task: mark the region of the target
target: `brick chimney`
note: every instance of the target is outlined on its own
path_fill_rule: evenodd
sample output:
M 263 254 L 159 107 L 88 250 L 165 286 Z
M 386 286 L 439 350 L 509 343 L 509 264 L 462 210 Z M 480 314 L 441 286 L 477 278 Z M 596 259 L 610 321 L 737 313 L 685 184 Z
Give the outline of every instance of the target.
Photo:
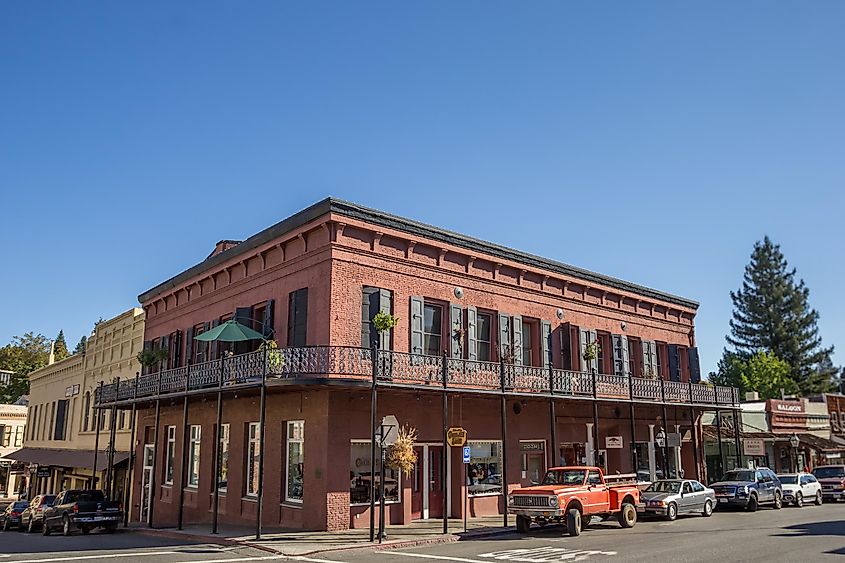
M 229 240 L 222 240 L 217 243 L 216 244 L 215 248 L 211 254 L 207 258 L 207 259 L 217 255 L 223 252 L 240 244 L 243 241 Z

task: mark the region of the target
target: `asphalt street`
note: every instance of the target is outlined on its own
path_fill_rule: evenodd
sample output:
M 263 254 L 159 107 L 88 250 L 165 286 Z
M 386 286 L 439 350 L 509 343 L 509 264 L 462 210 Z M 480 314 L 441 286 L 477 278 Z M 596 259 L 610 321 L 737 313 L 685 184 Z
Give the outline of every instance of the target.
M 526 563 L 548 563 L 562 561 L 708 561 L 779 561 L 790 562 L 841 561 L 845 551 L 845 503 L 801 508 L 763 509 L 756 513 L 718 512 L 710 518 L 694 517 L 679 518 L 676 522 L 640 521 L 633 529 L 623 530 L 615 523 L 594 523 L 577 538 L 569 538 L 561 527 L 534 528 L 526 537 L 515 533 L 422 547 L 383 550 L 361 549 L 321 553 L 303 557 L 277 556 L 253 549 L 193 543 L 132 533 L 77 535 L 71 537 L 31 535 L 12 532 L 0 533 L 0 563 L 52 563 L 76 561 L 95 563 L 147 562 L 152 563 L 190 563 L 204 561 L 231 563 L 251 561 L 290 560 L 314 563 L 350 563 L 365 562 L 388 563 L 488 563 L 507 561 Z

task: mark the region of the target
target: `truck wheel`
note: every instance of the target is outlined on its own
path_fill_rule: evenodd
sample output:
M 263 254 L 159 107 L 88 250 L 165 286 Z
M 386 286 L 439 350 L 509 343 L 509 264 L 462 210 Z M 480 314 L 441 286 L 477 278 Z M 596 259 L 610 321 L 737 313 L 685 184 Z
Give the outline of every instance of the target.
M 622 504 L 618 517 L 620 525 L 624 528 L 631 528 L 636 524 L 637 518 L 636 510 L 633 504 L 627 502 Z
M 746 510 L 750 512 L 756 512 L 758 508 L 758 502 L 756 494 L 752 494 L 749 498 L 748 502 L 746 506 Z
M 62 534 L 65 536 L 70 536 L 72 533 L 70 521 L 69 517 L 65 514 L 62 519 Z
M 531 522 L 529 518 L 521 515 L 517 515 L 516 520 L 516 528 L 518 533 L 527 533 L 530 527 Z
M 575 537 L 580 535 L 582 527 L 581 514 L 577 508 L 573 508 L 568 511 L 566 520 L 567 526 L 567 531 L 570 536 Z
M 677 506 L 675 503 L 671 503 L 667 506 L 666 517 L 667 521 L 672 521 L 676 520 L 677 516 Z

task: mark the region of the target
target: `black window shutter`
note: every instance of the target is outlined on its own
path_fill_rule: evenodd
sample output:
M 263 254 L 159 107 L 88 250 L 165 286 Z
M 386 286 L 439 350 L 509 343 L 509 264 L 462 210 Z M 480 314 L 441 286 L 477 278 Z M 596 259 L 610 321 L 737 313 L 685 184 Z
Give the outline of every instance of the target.
M 384 289 L 378 289 L 378 311 L 392 314 L 393 306 L 392 299 L 393 301 L 392 291 Z M 387 350 L 392 350 L 393 336 L 393 329 L 380 334 L 380 349 Z
M 180 367 L 181 365 L 182 330 L 178 330 L 171 333 L 171 346 L 169 354 L 172 367 Z
M 372 319 L 378 311 L 378 295 L 379 289 L 374 287 L 365 286 L 362 288 L 361 321 L 361 346 L 365 348 L 370 348 L 374 345 L 376 332 L 372 324 Z
M 213 341 L 207 344 L 210 348 L 210 352 L 208 360 L 218 359 L 219 355 L 219 348 L 218 341 Z M 214 319 L 216 320 L 211 321 L 210 328 L 212 329 L 220 325 L 219 319 Z
M 688 350 L 688 359 L 690 378 L 691 383 L 700 383 L 701 379 L 700 361 L 697 347 L 690 347 Z
M 500 312 L 498 315 L 498 327 L 499 359 L 508 361 L 510 360 L 511 342 L 510 336 L 511 332 L 510 327 L 510 316 Z
M 459 359 L 463 356 L 462 351 L 464 341 L 463 334 L 464 330 L 463 319 L 463 312 L 461 306 L 456 303 L 450 303 L 449 307 L 450 313 L 450 327 L 449 331 L 450 349 L 450 357 Z
M 143 342 L 143 351 L 147 351 L 151 350 L 152 346 L 152 342 L 149 340 L 147 340 Z M 142 374 L 147 374 L 151 372 L 150 368 L 142 365 L 141 370 Z
M 523 326 L 522 317 L 519 315 L 513 315 L 511 319 L 512 348 L 513 360 L 514 365 L 523 365 Z
M 411 354 L 423 354 L 423 346 L 424 342 L 423 333 L 423 315 L 424 301 L 422 297 L 416 296 L 410 296 L 410 318 L 411 322 L 409 324 L 411 334 L 410 349 Z
M 275 336 L 274 323 L 274 299 L 270 299 L 265 303 L 264 314 L 261 320 L 263 329 L 263 334 L 265 338 L 272 338 Z
M 581 363 L 574 364 L 574 357 L 576 353 L 573 349 L 572 342 L 573 335 L 579 335 L 579 328 L 571 323 L 566 323 L 561 326 L 560 335 L 561 361 L 562 369 L 567 370 L 578 369 L 577 365 Z
M 193 340 L 194 330 L 193 326 L 186 329 L 185 348 L 185 365 L 193 364 Z
M 159 369 L 164 370 L 170 369 L 172 366 L 169 365 L 170 341 L 169 335 L 165 335 L 161 337 L 160 344 L 160 350 L 167 351 L 168 355 L 167 359 L 163 360 L 159 363 Z
M 202 352 L 201 362 L 209 361 L 209 354 L 211 346 L 209 342 L 204 342 L 200 341 L 200 344 Z M 203 332 L 208 332 L 211 327 L 211 322 L 205 322 L 203 326 Z
M 466 308 L 466 351 L 467 349 L 466 357 L 470 360 L 478 360 L 477 342 L 478 334 L 478 326 L 477 328 L 478 317 L 477 308 L 470 306 Z
M 679 351 L 677 345 L 669 344 L 668 347 L 668 360 L 669 376 L 671 381 L 679 382 L 681 381 L 680 372 Z
M 307 320 L 308 288 L 303 288 L 290 293 L 289 298 L 288 333 L 288 346 L 297 347 L 301 347 L 306 345 L 307 337 Z
M 547 369 L 552 365 L 552 332 L 551 323 L 547 321 L 541 321 L 541 352 L 543 363 L 543 367 Z

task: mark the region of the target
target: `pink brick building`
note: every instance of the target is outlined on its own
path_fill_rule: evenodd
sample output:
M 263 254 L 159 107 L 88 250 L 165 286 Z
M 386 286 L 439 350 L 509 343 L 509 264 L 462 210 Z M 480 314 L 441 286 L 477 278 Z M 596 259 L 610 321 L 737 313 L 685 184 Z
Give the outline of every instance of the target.
M 396 524 L 424 518 L 462 517 L 464 492 L 468 494 L 470 516 L 504 513 L 507 489 L 537 480 L 550 465 L 585 463 L 603 465 L 609 473 L 639 473 L 642 478 L 683 473 L 705 479 L 699 420 L 702 409 L 737 409 L 736 391 L 702 385 L 694 332 L 697 302 L 345 202 L 328 198 L 241 242 L 221 241 L 210 257 L 139 296 L 146 314 L 146 347 L 168 349 L 168 358 L 135 380 L 103 388 L 97 396 L 100 407 L 137 410 L 133 512 L 156 526 L 212 522 L 255 523 L 259 508 L 263 527 L 328 530 L 370 526 L 371 483 L 380 465 L 372 460 L 371 423 L 389 414 L 418 431 L 418 464 L 410 476 L 386 469 L 385 488 L 389 522 Z M 275 339 L 280 349 L 266 352 L 255 343 L 201 343 L 196 336 L 232 318 Z M 467 429 L 471 461 L 463 465 L 460 448 L 444 448 L 444 429 L 453 426 Z M 397 327 L 379 336 L 370 321 L 381 310 L 400 317 Z M 598 357 L 588 361 L 583 356 L 598 341 Z M 262 395 L 265 401 L 265 424 L 260 427 Z M 221 453 L 215 478 L 216 449 Z

